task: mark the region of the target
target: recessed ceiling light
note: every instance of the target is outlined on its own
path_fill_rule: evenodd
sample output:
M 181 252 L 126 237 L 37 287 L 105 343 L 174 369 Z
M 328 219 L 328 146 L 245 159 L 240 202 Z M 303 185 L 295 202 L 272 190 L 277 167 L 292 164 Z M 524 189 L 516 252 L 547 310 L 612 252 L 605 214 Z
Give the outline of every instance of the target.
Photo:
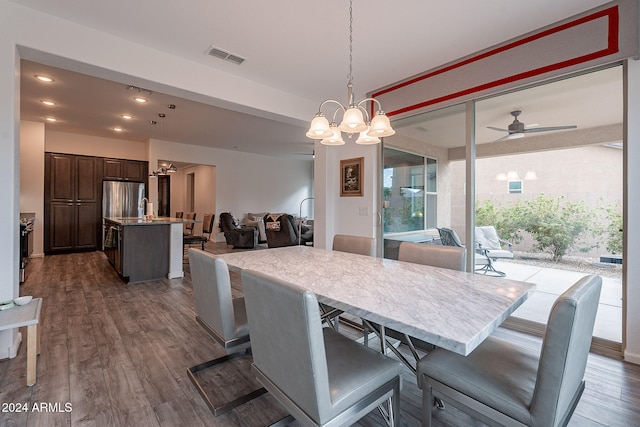
M 134 97 L 133 100 L 139 103 L 144 103 L 148 102 L 148 100 L 142 97 Z
M 129 120 L 133 119 L 133 116 L 128 114 L 122 114 L 120 117 L 124 119 Z
M 54 106 L 57 104 L 53 101 L 49 100 L 41 100 L 40 102 L 45 105 L 50 106 Z
M 123 130 L 123 129 L 119 127 L 115 127 L 112 129 L 116 132 L 122 132 Z
M 35 75 L 35 78 L 43 82 L 52 82 L 54 81 L 53 78 L 47 76 L 41 75 Z
M 57 119 L 53 117 L 47 117 L 44 119 L 50 122 L 57 122 Z

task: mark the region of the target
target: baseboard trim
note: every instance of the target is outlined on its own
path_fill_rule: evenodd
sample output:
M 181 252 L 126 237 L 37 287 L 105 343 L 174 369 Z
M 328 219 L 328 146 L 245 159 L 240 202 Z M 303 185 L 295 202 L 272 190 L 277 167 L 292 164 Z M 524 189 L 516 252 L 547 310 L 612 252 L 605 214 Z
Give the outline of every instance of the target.
M 7 359 L 12 359 L 16 357 L 22 340 L 21 339 L 22 336 L 20 332 L 14 333 L 13 339 L 7 337 L 9 341 L 12 341 L 9 346 L 6 347 L 6 351 L 0 351 L 0 360 Z M 6 333 L 11 333 L 13 330 L 7 330 Z
M 625 351 L 624 354 L 624 360 L 630 363 L 634 363 L 635 364 L 640 365 L 640 355 L 638 354 Z
M 632 362 L 633 356 L 628 359 L 627 354 L 623 354 L 622 345 L 623 344 L 601 338 L 593 337 L 591 345 L 590 352 L 614 359 L 628 361 L 634 363 L 639 363 L 637 362 Z M 544 336 L 545 329 L 545 325 L 543 324 L 511 316 L 501 325 L 507 328 L 515 331 L 524 333 L 541 338 Z

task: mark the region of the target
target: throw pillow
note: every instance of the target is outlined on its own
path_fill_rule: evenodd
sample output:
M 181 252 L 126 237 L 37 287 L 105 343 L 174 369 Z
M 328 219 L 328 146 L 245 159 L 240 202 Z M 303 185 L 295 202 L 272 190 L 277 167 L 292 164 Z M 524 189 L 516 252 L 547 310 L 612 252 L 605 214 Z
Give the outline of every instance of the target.
M 266 223 L 266 229 L 273 231 L 280 231 L 280 222 L 278 221 L 270 221 Z

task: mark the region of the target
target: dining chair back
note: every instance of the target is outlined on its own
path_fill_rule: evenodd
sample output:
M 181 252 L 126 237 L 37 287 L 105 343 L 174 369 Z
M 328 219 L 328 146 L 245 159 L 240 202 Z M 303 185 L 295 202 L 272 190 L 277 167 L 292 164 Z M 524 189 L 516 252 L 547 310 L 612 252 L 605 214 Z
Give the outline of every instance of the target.
M 332 250 L 364 255 L 375 257 L 376 255 L 376 239 L 374 238 L 350 235 L 336 234 L 333 239 L 333 243 Z
M 191 245 L 197 244 L 201 245 L 202 250 L 205 250 L 205 245 L 210 239 L 213 231 L 213 227 L 215 215 L 211 213 L 204 215 L 202 227 L 203 231 L 201 235 L 193 235 L 193 234 L 183 237 L 183 243 L 187 248 Z
M 192 367 L 187 370 L 189 376 L 203 398 L 215 415 L 220 415 L 266 392 L 263 388 L 255 387 L 253 391 L 224 403 L 216 403 L 205 390 L 198 380 L 197 373 L 207 368 L 223 363 L 240 356 L 245 356 L 247 351 L 251 346 L 244 298 L 232 298 L 230 275 L 225 261 L 199 249 L 191 248 L 188 253 L 196 312 L 196 321 L 224 348 L 226 355 Z
M 447 246 L 409 242 L 401 242 L 398 254 L 398 260 L 408 262 L 427 265 L 461 271 L 465 271 L 466 255 L 466 249 L 462 247 Z
M 418 383 L 423 391 L 423 426 L 430 426 L 434 398 L 442 399 L 483 421 L 492 424 L 522 426 L 565 426 L 571 417 L 585 387 L 584 375 L 601 291 L 602 279 L 598 276 L 585 276 L 557 298 L 551 310 L 542 344 L 541 351 L 522 347 L 491 336 L 466 357 L 438 348 L 422 358 L 418 364 Z
M 315 294 L 297 286 L 257 272 L 244 270 L 241 275 L 251 333 L 253 360 L 252 370 L 262 384 L 302 425 L 350 425 L 389 399 L 390 422 L 396 422 L 399 415 L 399 399 L 401 363 L 373 350 L 363 346 L 331 329 L 322 327 L 318 302 Z
M 184 229 L 185 227 L 184 235 L 192 235 L 193 233 L 195 223 L 193 222 L 187 222 L 189 223 L 185 223 Z M 184 219 L 187 220 L 191 220 L 195 221 L 196 219 L 196 213 L 194 212 L 187 212 L 185 215 Z

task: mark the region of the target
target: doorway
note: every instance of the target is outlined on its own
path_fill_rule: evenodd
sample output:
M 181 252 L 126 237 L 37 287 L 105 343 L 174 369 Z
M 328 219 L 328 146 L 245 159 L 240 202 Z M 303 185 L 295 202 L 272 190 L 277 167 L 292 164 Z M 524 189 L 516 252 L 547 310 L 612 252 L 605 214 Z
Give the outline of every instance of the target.
M 158 175 L 158 216 L 163 217 L 171 217 L 170 194 L 170 175 Z

